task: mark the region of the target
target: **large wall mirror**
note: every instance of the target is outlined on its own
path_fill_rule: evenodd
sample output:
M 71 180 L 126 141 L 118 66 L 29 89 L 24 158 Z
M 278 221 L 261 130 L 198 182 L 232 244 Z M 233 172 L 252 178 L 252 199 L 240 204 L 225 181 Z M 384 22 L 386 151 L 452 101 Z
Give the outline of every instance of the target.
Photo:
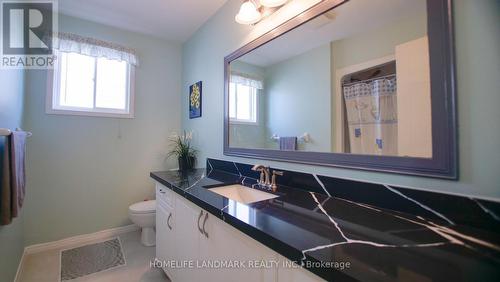
M 456 148 L 451 0 L 325 0 L 302 14 L 227 56 L 225 60 L 225 97 L 224 154 L 230 155 L 372 170 L 448 178 L 456 178 Z

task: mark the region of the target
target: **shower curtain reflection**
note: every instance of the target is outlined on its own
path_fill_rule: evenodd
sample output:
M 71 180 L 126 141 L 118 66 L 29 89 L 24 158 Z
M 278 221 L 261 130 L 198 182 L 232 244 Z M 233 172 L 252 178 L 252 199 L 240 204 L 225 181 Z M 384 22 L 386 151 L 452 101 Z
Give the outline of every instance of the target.
M 397 95 L 397 84 L 395 74 L 387 77 L 368 81 L 363 81 L 344 85 L 343 90 L 349 133 L 346 137 L 350 149 L 348 152 L 356 154 L 383 155 L 398 155 L 398 146 L 397 142 L 398 138 Z

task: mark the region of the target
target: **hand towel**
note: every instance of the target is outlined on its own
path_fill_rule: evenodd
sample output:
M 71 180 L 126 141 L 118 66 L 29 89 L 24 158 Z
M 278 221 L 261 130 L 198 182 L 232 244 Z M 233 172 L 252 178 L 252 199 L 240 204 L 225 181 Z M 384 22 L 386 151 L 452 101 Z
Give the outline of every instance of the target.
M 279 141 L 280 145 L 280 150 L 286 150 L 293 151 L 297 150 L 297 137 L 280 137 Z
M 2 173 L 0 187 L 0 225 L 6 225 L 11 223 L 13 218 L 17 217 L 24 201 L 25 193 L 25 152 L 27 132 L 15 131 L 10 134 L 12 135 L 6 137 L 3 149 L 3 159 L 1 171 Z
M 12 220 L 11 207 L 11 200 L 10 169 L 10 136 L 4 137 L 5 141 L 3 143 L 0 141 L 0 151 L 2 158 L 0 180 L 1 178 L 0 187 L 0 225 L 5 225 L 10 224 Z
M 14 131 L 11 135 L 10 151 L 11 173 L 12 206 L 12 216 L 17 217 L 22 206 L 24 201 L 26 191 L 25 190 L 25 184 L 26 180 L 25 171 L 25 166 L 26 144 L 27 132 L 21 131 Z

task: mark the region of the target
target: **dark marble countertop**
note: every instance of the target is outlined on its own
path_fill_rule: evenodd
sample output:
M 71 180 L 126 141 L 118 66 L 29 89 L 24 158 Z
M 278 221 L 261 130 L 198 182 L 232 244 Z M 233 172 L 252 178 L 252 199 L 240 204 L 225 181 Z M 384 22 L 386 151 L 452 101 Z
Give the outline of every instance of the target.
M 212 169 L 198 169 L 183 174 L 174 171 L 168 172 L 152 172 L 151 177 L 212 214 L 289 259 L 298 263 L 326 280 L 347 281 L 500 281 L 500 237 L 498 233 L 474 227 L 453 224 L 442 218 L 430 218 L 382 208 L 367 204 L 280 185 L 276 194 L 280 197 L 247 205 L 241 204 L 212 192 L 207 189 L 218 185 L 239 183 L 251 187 L 256 179 Z

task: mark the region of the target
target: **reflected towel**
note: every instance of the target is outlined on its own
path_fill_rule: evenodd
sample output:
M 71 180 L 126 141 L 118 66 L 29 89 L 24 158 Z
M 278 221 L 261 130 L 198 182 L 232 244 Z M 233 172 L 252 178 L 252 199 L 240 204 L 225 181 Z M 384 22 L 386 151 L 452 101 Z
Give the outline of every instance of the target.
M 280 150 L 291 150 L 293 151 L 297 150 L 297 137 L 280 137 L 279 141 L 280 145 Z
M 23 204 L 25 196 L 25 153 L 27 132 L 15 131 L 6 138 L 3 155 L 1 192 L 0 211 L 0 225 L 5 225 L 10 223 L 14 217 L 17 217 Z

